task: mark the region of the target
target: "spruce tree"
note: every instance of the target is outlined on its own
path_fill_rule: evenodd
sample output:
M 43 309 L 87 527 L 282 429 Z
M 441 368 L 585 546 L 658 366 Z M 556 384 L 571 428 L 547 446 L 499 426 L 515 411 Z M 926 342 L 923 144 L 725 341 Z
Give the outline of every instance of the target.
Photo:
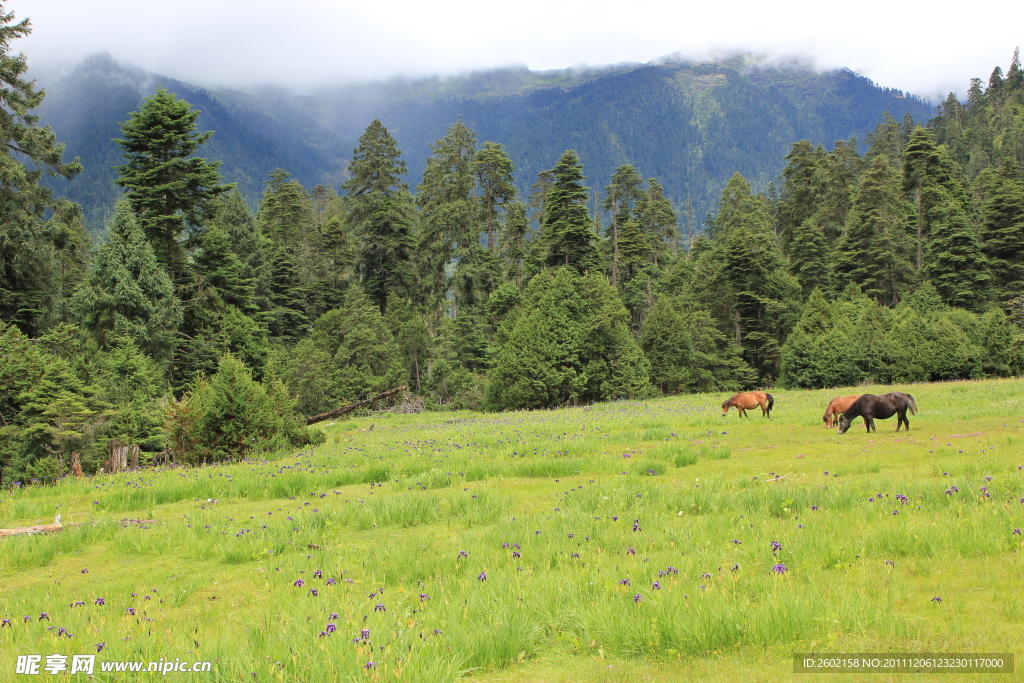
M 475 187 L 474 160 L 476 141 L 475 134 L 459 120 L 449 128 L 445 136 L 431 145 L 432 155 L 428 158 L 422 181 L 417 188 L 416 203 L 420 209 L 420 228 L 417 249 L 419 299 L 432 311 L 446 298 L 448 282 L 447 266 L 459 257 L 456 268 L 462 267 L 463 256 L 471 258 L 472 252 L 479 250 L 480 217 L 477 203 L 473 195 Z
M 271 172 L 262 197 L 257 219 L 264 236 L 276 243 L 292 249 L 307 243 L 313 237 L 314 209 L 310 196 L 299 182 L 282 169 L 278 168 Z
M 637 201 L 635 208 L 636 217 L 647 235 L 651 248 L 651 258 L 655 266 L 664 265 L 679 252 L 678 217 L 669 200 L 665 197 L 663 186 L 654 178 L 647 180 L 647 189 Z
M 790 270 L 800 283 L 805 296 L 815 289 L 826 285 L 829 277 L 829 255 L 831 251 L 827 242 L 824 232 L 813 218 L 807 218 L 794 230 L 790 248 Z
M 1024 172 L 1010 159 L 1005 159 L 997 172 L 986 171 L 979 178 L 979 184 L 989 179 L 986 196 L 981 206 L 981 225 L 984 253 L 990 266 L 995 299 L 1001 302 L 1005 302 L 1024 291 Z
M 929 208 L 931 242 L 924 274 L 933 284 L 947 304 L 972 310 L 980 310 L 988 298 L 990 278 L 976 228 L 971 223 L 962 203 L 947 195 Z
M 151 245 L 144 235 L 128 202 L 120 200 L 115 208 L 115 213 L 107 229 L 108 237 L 106 244 L 99 250 L 73 301 L 73 305 L 84 325 L 103 348 L 110 348 L 119 336 L 129 336 L 152 358 L 162 363 L 169 359 L 175 344 L 175 336 L 182 321 L 182 309 L 169 276 L 158 263 Z
M 345 206 L 349 223 L 362 242 L 356 261 L 356 268 L 365 292 L 381 312 L 385 312 L 390 293 L 409 295 L 413 287 L 413 255 L 415 244 L 413 202 L 402 176 L 406 173 L 406 165 L 394 139 L 379 120 L 374 119 L 360 138 L 349 167 L 350 178 L 341 185 L 346 192 Z
M 878 155 L 872 158 L 856 192 L 845 235 L 840 243 L 835 261 L 836 289 L 841 289 L 851 282 L 860 286 L 865 293 L 887 305 L 896 305 L 915 279 L 912 264 L 913 244 L 907 232 L 906 223 L 910 208 L 901 195 L 899 173 L 890 165 L 886 155 Z
M 611 178 L 611 183 L 605 190 L 606 196 L 602 206 L 605 212 L 611 212 L 612 223 L 606 230 L 606 237 L 609 241 L 610 270 L 612 284 L 617 286 L 622 279 L 622 255 L 620 251 L 620 234 L 624 224 L 633 218 L 635 204 L 642 196 L 642 180 L 634 166 L 626 164 L 616 169 Z
M 516 189 L 513 176 L 514 165 L 500 143 L 485 142 L 475 155 L 473 168 L 479 189 L 479 203 L 487 239 L 487 250 L 494 251 L 498 243 L 495 239 L 500 230 L 502 215 L 516 198 Z
M 826 153 L 823 146 L 814 147 L 809 140 L 802 140 L 793 144 L 785 159 L 788 163 L 782 174 L 783 178 L 782 192 L 776 210 L 780 239 L 784 249 L 789 251 L 796 230 L 805 220 L 813 218 L 817 211 L 821 196 L 825 190 L 825 163 Z
M 585 179 L 581 162 L 575 151 L 567 150 L 552 170 L 552 183 L 545 196 L 541 221 L 541 238 L 545 247 L 545 264 L 552 267 L 571 266 L 581 273 L 594 268 L 597 264 L 597 252 L 587 208 L 588 192 L 580 183 Z
M 214 197 L 231 189 L 232 185 L 220 184 L 219 163 L 193 156 L 197 149 L 212 136 L 212 132 L 196 133 L 196 120 L 200 112 L 191 108 L 189 103 L 160 87 L 121 126 L 123 138 L 114 141 L 121 147 L 126 164 L 116 167 L 118 176 L 115 182 L 123 188 L 144 232 L 153 245 L 158 261 L 166 268 L 173 279 L 178 280 L 184 273 L 185 260 L 180 240 L 186 230 L 199 228 L 203 221 L 212 217 Z
M 13 12 L 4 12 L 0 5 L 0 98 L 0 138 L 4 143 L 0 152 L 0 320 L 13 322 L 27 332 L 37 335 L 47 310 L 51 308 L 55 270 L 51 257 L 63 230 L 47 230 L 43 218 L 48 211 L 57 210 L 70 216 L 74 209 L 68 202 L 55 199 L 51 189 L 40 183 L 44 176 L 71 179 L 83 169 L 77 158 L 71 162 L 63 162 L 64 145 L 56 143 L 56 135 L 50 126 L 38 126 L 38 116 L 31 112 L 43 102 L 44 92 L 24 78 L 28 68 L 25 55 L 11 52 L 11 42 L 32 33 L 28 19 L 15 23 Z

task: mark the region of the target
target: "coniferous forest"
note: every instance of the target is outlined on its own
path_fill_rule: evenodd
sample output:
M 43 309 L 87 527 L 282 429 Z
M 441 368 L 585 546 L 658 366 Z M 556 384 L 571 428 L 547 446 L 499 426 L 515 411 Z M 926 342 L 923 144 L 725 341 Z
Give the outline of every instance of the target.
M 306 188 L 282 168 L 267 177 L 257 212 L 202 152 L 213 132 L 198 132 L 194 106 L 161 88 L 121 123 L 116 185 L 121 194 L 101 244 L 93 245 L 78 207 L 45 187 L 45 176 L 72 179 L 83 170 L 33 114 L 44 96 L 26 76 L 27 61 L 10 46 L 30 28 L 7 12 L 0 20 L 4 152 L 0 153 L 0 457 L 3 485 L 59 478 L 78 462 L 87 473 L 99 470 L 112 441 L 140 446 L 144 458 L 188 463 L 213 462 L 317 441 L 321 434 L 304 426 L 302 419 L 406 385 L 409 409 L 533 409 L 681 393 L 779 386 L 808 388 L 1019 375 L 1024 361 L 1024 77 L 1017 54 L 1007 69 L 971 83 L 966 103 L 951 94 L 930 122 L 884 117 L 865 141 L 839 140 L 831 148 L 793 140 L 782 175 L 767 194 L 755 193 L 743 175 L 733 174 L 705 225 L 666 197 L 662 181 L 629 164 L 601 171 L 611 184 L 592 189 L 578 153 L 568 149 L 524 185 L 501 142 L 482 140 L 459 119 L 433 145 L 421 178 L 409 177 L 399 141 L 378 119 L 368 123 L 340 184 Z

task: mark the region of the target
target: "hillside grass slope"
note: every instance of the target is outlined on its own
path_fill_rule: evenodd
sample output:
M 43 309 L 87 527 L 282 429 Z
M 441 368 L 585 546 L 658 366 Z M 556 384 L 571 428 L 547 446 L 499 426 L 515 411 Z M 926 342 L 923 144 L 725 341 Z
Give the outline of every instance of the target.
M 18 654 L 98 654 L 98 660 L 189 660 L 214 662 L 212 673 L 175 674 L 176 680 L 217 681 L 259 680 L 564 681 L 791 680 L 793 652 L 1013 652 L 1024 638 L 1024 538 L 1024 380 L 905 385 L 920 407 L 909 432 L 894 432 L 895 420 L 878 421 L 878 434 L 866 434 L 859 419 L 845 436 L 821 426 L 827 400 L 855 390 L 775 391 L 774 419 L 721 417 L 722 395 L 700 395 L 538 412 L 375 415 L 327 425 L 324 446 L 267 460 L 191 469 L 144 470 L 0 492 L 0 528 L 49 522 L 58 511 L 69 526 L 57 535 L 0 538 L 0 617 L 12 621 L 0 629 L 0 681 L 12 678 Z M 860 387 L 858 392 L 885 393 L 890 387 Z M 935 673 L 914 680 L 949 680 Z

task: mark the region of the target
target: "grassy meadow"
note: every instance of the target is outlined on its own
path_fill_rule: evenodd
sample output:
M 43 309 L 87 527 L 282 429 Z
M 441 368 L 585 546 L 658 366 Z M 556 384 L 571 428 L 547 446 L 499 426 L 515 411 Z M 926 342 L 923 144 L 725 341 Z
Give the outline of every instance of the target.
M 820 680 L 838 675 L 792 673 L 793 652 L 1024 652 L 1024 535 L 1024 380 L 999 380 L 906 386 L 921 408 L 908 433 L 895 433 L 896 418 L 877 422 L 878 434 L 866 434 L 861 419 L 844 436 L 821 426 L 827 400 L 851 390 L 775 391 L 774 420 L 720 415 L 721 393 L 539 412 L 382 414 L 326 424 L 327 442 L 314 449 L 223 466 L 139 471 L 0 492 L 0 528 L 50 522 L 58 511 L 69 528 L 52 535 L 0 538 L 0 618 L 0 681 L 26 679 L 14 674 L 16 654 L 98 654 L 98 660 L 182 660 L 214 662 L 211 673 L 168 673 L 179 681 L 547 681 Z M 840 680 L 897 680 L 900 674 L 845 675 Z M 101 674 L 95 680 L 139 680 L 156 674 Z M 950 675 L 920 674 L 914 680 L 950 680 Z M 856 392 L 884 393 L 889 387 L 861 387 Z M 1023 680 L 1018 674 L 994 674 L 997 680 Z

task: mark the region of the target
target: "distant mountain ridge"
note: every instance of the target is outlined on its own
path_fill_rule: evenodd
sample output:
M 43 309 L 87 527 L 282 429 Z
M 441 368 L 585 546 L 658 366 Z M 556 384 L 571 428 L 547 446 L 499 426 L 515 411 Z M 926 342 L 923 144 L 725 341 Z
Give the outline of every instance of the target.
M 201 151 L 203 157 L 223 161 L 222 171 L 254 207 L 271 170 L 283 167 L 309 188 L 318 183 L 332 185 L 344 180 L 349 156 L 370 120 L 380 118 L 397 140 L 409 167 L 409 186 L 417 185 L 433 144 L 458 117 L 477 132 L 478 141 L 502 142 L 516 166 L 516 181 L 524 194 L 541 171 L 552 167 L 564 149 L 575 148 L 583 160 L 591 189 L 603 191 L 616 167 L 632 162 L 644 177 L 657 177 L 679 209 L 692 199 L 699 223 L 713 207 L 732 172 L 740 172 L 761 190 L 780 173 L 790 144 L 804 138 L 830 147 L 837 140 L 856 136 L 861 142 L 889 110 L 898 121 L 908 113 L 920 123 L 933 116 L 933 105 L 845 70 L 819 72 L 801 63 L 773 64 L 738 56 L 704 64 L 669 58 L 650 63 L 538 72 L 523 67 L 477 72 L 446 78 L 404 79 L 339 86 L 299 95 L 276 88 L 251 91 L 209 90 L 118 63 L 108 55 L 94 55 L 62 76 L 39 80 L 49 93 L 38 113 L 67 145 L 67 156 L 79 156 L 87 169 L 78 179 L 53 185 L 60 193 L 83 204 L 91 231 L 100 228 L 120 190 L 111 182 L 122 159 L 113 140 L 121 133 L 118 125 L 160 84 L 202 111 L 199 127 L 217 132 Z

